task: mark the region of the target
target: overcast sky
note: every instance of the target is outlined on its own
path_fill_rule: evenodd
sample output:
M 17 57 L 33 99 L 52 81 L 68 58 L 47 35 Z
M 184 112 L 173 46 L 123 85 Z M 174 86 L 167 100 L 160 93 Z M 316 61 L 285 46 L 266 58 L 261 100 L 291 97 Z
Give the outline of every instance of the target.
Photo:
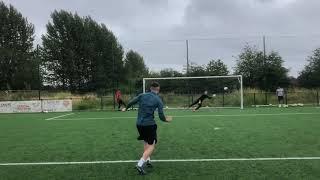
M 306 57 L 310 55 L 314 49 L 320 47 L 319 21 L 320 13 L 320 0 L 112 0 L 4 0 L 5 3 L 13 5 L 35 25 L 37 43 L 41 43 L 41 34 L 46 33 L 46 25 L 50 19 L 50 15 L 56 8 L 76 12 L 83 17 L 89 15 L 98 22 L 106 24 L 116 35 L 126 50 L 131 49 L 138 51 L 145 58 L 145 62 L 151 70 L 158 70 L 162 68 L 173 68 L 181 71 L 186 63 L 186 39 L 189 39 L 189 56 L 191 61 L 198 64 L 205 64 L 211 59 L 221 58 L 228 66 L 231 71 L 235 65 L 235 58 L 246 44 L 258 46 L 256 47 L 262 50 L 262 35 L 266 36 L 266 51 L 276 50 L 284 58 L 286 67 L 290 69 L 290 75 L 296 76 L 306 63 Z

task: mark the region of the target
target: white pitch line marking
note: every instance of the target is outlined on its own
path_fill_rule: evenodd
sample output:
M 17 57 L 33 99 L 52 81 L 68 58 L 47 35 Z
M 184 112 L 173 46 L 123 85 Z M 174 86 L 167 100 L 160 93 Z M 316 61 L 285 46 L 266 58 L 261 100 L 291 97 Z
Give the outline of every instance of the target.
M 68 118 L 54 119 L 54 120 L 58 121 L 62 120 L 60 121 L 67 120 L 71 120 L 69 121 L 76 120 L 100 120 L 115 119 L 133 119 L 138 118 L 133 116 L 131 117 L 111 117 L 95 118 Z
M 231 115 L 233 114 L 227 115 L 228 114 L 220 115 L 188 115 L 176 116 L 172 116 L 175 118 L 194 117 L 241 117 L 241 116 L 245 117 L 250 116 L 278 116 L 295 115 L 320 115 L 320 113 L 280 113 L 276 114 L 239 114 Z M 94 118 L 57 118 L 51 120 L 55 120 L 58 121 L 61 120 L 98 120 L 115 119 L 132 119 L 137 118 L 134 116 L 130 116 L 132 117 L 112 117 Z
M 249 116 L 277 116 L 294 115 L 318 115 L 316 114 L 320 115 L 320 113 L 281 113 L 273 114 L 269 113 L 271 114 L 231 114 L 227 115 L 229 114 L 219 115 L 191 115 L 187 116 L 189 115 L 179 116 L 173 116 L 176 117 L 233 117 L 246 116 L 244 117 Z
M 50 118 L 44 119 L 47 120 L 53 120 L 58 118 L 67 116 L 75 114 L 73 113 L 68 113 L 70 114 L 66 114 L 58 116 L 57 116 Z
M 206 162 L 227 161 L 277 161 L 298 160 L 320 160 L 320 157 L 282 157 L 278 158 L 236 158 L 216 159 L 176 159 L 152 160 L 152 162 Z M 68 165 L 89 164 L 107 164 L 128 163 L 134 163 L 138 161 L 139 160 L 116 160 L 112 161 L 97 161 L 69 162 L 43 162 L 23 163 L 0 163 L 0 166 L 26 166 L 35 165 L 33 166 L 40 165 Z

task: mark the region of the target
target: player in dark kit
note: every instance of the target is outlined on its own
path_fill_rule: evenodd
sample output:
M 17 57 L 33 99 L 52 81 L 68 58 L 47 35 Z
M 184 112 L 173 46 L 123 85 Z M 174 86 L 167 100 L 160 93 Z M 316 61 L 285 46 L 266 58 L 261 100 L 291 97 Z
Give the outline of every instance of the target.
M 147 165 L 148 167 L 152 167 L 150 163 L 150 157 L 155 149 L 155 145 L 157 142 L 157 125 L 154 119 L 154 111 L 158 110 L 158 115 L 160 119 L 165 122 L 170 122 L 173 118 L 170 116 L 165 117 L 163 110 L 163 105 L 162 101 L 158 95 L 160 90 L 160 86 L 157 82 L 153 82 L 150 89 L 151 91 L 147 93 L 141 94 L 134 98 L 128 103 L 127 107 L 121 111 L 127 111 L 131 106 L 135 104 L 139 104 L 138 116 L 136 124 L 139 135 L 138 140 L 144 140 L 144 150 L 141 159 L 137 162 L 136 168 L 141 175 L 147 174 L 144 170 L 144 165 Z
M 194 109 L 192 110 L 195 111 L 202 107 L 202 104 L 204 100 L 208 98 L 209 99 L 213 98 L 207 95 L 209 93 L 206 91 L 205 90 L 204 94 L 203 94 L 190 105 L 189 108 L 190 108 L 195 105 L 198 104 L 198 106 Z

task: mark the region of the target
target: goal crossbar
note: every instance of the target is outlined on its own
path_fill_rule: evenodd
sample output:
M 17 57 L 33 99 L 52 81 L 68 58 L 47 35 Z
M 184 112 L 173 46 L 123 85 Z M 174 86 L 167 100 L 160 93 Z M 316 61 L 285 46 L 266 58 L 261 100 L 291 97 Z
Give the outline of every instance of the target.
M 143 78 L 144 82 L 146 80 L 166 80 L 181 79 L 198 79 L 213 78 L 242 78 L 242 75 L 232 75 L 228 76 L 205 76 L 189 77 L 169 77 L 153 78 Z

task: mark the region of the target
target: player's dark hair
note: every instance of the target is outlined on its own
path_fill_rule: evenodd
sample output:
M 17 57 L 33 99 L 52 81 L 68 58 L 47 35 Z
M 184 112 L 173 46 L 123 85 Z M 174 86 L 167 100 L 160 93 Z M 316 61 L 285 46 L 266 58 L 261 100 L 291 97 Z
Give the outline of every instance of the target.
M 151 87 L 155 88 L 160 87 L 160 84 L 157 82 L 152 82 L 151 85 Z

